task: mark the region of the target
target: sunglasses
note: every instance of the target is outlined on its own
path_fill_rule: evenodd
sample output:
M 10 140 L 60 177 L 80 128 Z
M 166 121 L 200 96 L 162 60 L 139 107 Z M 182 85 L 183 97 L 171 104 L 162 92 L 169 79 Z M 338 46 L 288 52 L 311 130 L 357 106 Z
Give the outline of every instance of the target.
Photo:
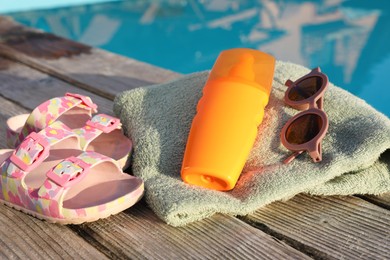
M 308 74 L 295 81 L 287 80 L 285 84 L 288 88 L 284 98 L 286 104 L 299 110 L 304 110 L 288 120 L 282 129 L 281 134 L 281 143 L 287 148 L 295 153 L 284 160 L 284 163 L 289 163 L 302 153 L 307 151 L 315 163 L 322 161 L 322 150 L 321 143 L 328 129 L 329 122 L 327 116 L 323 110 L 323 97 L 329 83 L 328 78 L 325 74 L 321 72 L 320 68 L 315 68 Z

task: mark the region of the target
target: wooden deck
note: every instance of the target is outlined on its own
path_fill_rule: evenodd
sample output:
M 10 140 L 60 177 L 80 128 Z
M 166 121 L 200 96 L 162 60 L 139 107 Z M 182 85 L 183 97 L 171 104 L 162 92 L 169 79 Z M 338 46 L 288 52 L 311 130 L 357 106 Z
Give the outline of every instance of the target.
M 35 259 L 48 258 L 74 258 L 93 259 L 116 258 L 147 259 L 331 259 L 390 259 L 390 194 L 379 196 L 317 197 L 299 195 L 285 202 L 276 202 L 244 217 L 236 217 L 218 214 L 208 219 L 180 228 L 171 227 L 160 220 L 148 207 L 144 201 L 117 215 L 88 224 L 63 226 L 44 222 L 0 204 L 0 258 L 31 258 Z M 80 93 L 91 97 L 99 106 L 100 112 L 112 114 L 112 100 L 117 93 L 133 88 L 171 80 L 181 75 L 176 73 L 97 49 L 22 27 L 7 19 L 0 17 L 0 146 L 5 149 L 5 121 L 11 116 L 30 111 L 42 102 L 52 97 L 61 96 L 66 92 Z

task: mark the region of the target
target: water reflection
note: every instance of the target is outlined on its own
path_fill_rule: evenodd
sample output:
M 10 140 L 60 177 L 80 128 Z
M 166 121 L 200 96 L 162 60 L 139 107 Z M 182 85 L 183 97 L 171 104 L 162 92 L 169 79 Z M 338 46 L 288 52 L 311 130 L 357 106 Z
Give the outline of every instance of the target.
M 310 67 L 320 66 L 329 76 L 332 82 L 362 97 L 378 109 L 390 116 L 390 92 L 383 83 L 389 81 L 385 76 L 390 68 L 390 32 L 389 1 L 368 1 L 356 0 L 352 1 L 334 0 L 301 1 L 287 0 L 281 1 L 260 0 L 256 1 L 208 0 L 197 0 L 179 1 L 168 0 L 164 1 L 125 1 L 44 11 L 38 11 L 13 14 L 14 18 L 27 25 L 40 28 L 70 38 L 163 67 L 185 73 L 211 68 L 220 50 L 237 47 L 246 47 L 258 49 L 271 53 L 281 60 L 287 60 Z

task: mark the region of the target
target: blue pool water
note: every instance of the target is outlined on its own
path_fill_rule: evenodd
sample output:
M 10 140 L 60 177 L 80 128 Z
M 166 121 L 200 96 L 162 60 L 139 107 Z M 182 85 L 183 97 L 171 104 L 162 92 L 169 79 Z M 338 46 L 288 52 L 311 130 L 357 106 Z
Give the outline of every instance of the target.
M 332 82 L 362 98 L 380 111 L 390 116 L 390 85 L 388 77 L 390 71 L 390 1 L 380 0 L 354 0 L 350 1 L 336 0 L 317 0 L 307 1 L 286 0 L 282 1 L 252 0 L 241 1 L 221 0 L 169 0 L 161 1 L 131 0 L 44 10 L 38 10 L 8 14 L 21 23 L 114 52 L 179 72 L 186 73 L 210 69 L 220 51 L 231 48 L 244 47 L 258 49 L 273 54 L 277 59 L 290 61 L 310 67 L 320 66 Z

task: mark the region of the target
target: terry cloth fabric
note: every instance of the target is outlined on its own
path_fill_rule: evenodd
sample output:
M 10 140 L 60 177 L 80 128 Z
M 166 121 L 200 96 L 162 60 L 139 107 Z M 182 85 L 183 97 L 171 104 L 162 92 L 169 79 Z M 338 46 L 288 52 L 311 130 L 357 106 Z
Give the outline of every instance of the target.
M 236 215 L 244 215 L 274 201 L 289 198 L 301 192 L 320 195 L 377 194 L 390 191 L 390 119 L 374 109 L 364 101 L 346 91 L 331 84 L 325 94 L 324 109 L 329 118 L 329 130 L 323 141 L 323 162 L 313 163 L 312 159 L 305 153 L 288 165 L 284 165 L 282 161 L 291 154 L 280 142 L 280 132 L 285 122 L 299 111 L 285 105 L 283 99 L 286 88 L 283 83 L 288 79 L 295 80 L 308 73 L 310 69 L 294 64 L 277 61 L 270 101 L 265 111 L 264 119 L 258 130 L 258 136 L 235 189 L 228 192 L 220 192 L 186 184 L 181 180 L 180 173 L 183 155 L 192 120 L 196 112 L 196 106 L 202 94 L 202 89 L 208 76 L 208 72 L 195 73 L 181 78 L 173 82 L 126 91 L 118 95 L 115 100 L 114 111 L 121 120 L 126 133 L 133 141 L 134 147 L 132 170 L 134 174 L 145 181 L 146 199 L 150 206 L 158 216 L 169 224 L 179 226 L 208 217 L 218 212 Z

